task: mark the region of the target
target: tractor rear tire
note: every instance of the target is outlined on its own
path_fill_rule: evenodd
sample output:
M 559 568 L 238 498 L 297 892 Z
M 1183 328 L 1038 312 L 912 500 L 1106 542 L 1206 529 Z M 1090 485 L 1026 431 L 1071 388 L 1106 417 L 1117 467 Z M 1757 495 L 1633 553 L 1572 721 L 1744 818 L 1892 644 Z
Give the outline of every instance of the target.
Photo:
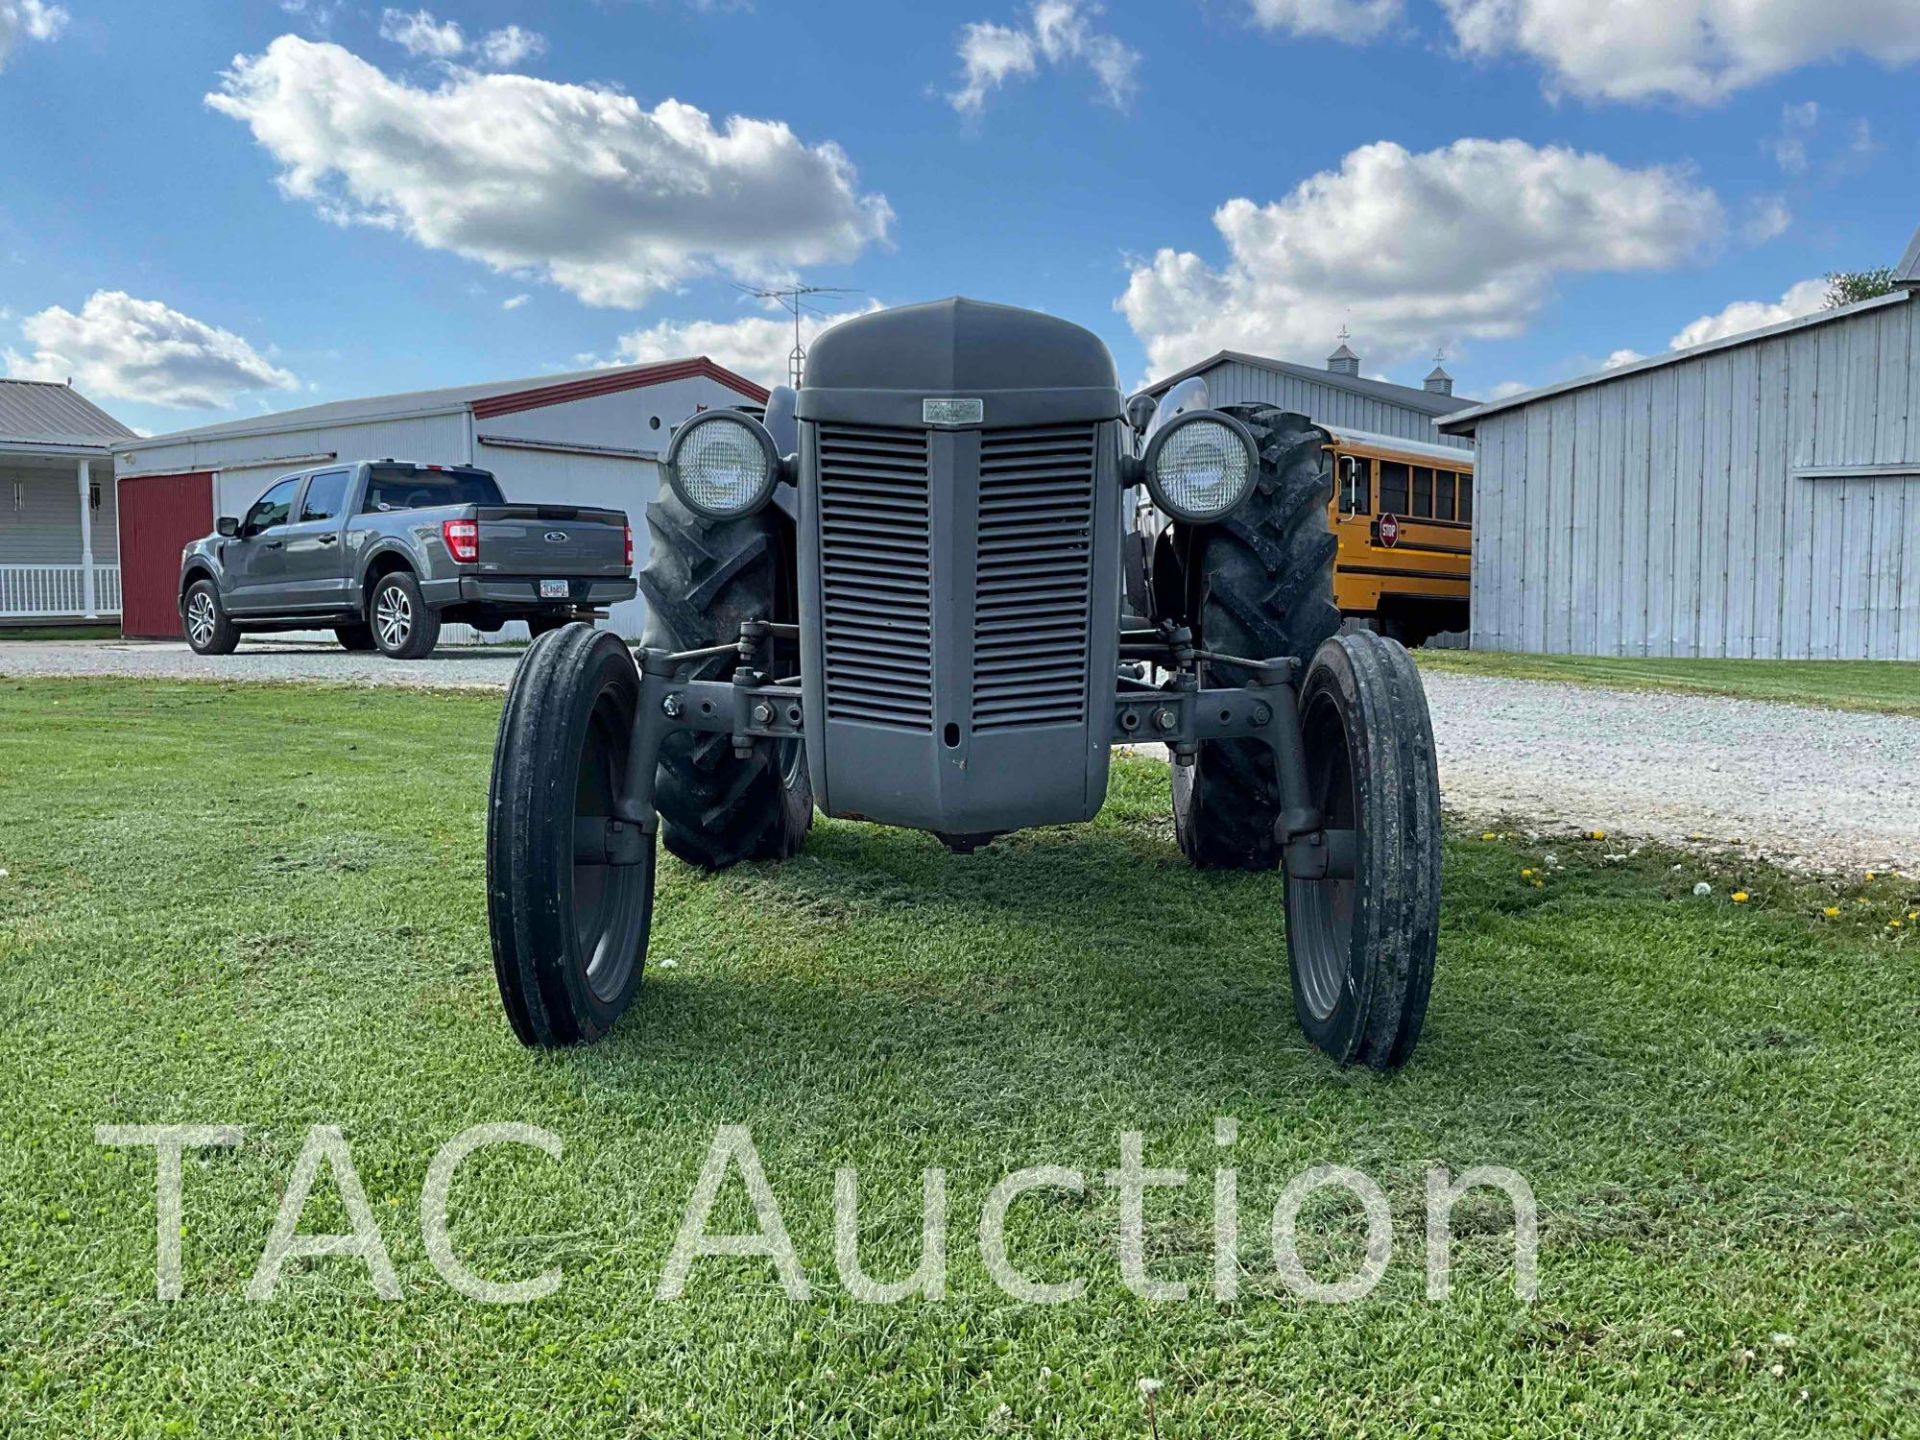
M 1254 493 L 1224 520 L 1198 531 L 1189 563 L 1189 613 L 1200 644 L 1208 650 L 1259 660 L 1293 656 L 1303 672 L 1320 645 L 1337 631 L 1341 620 L 1332 595 L 1336 542 L 1326 523 L 1333 478 L 1322 462 L 1326 434 L 1305 417 L 1268 406 L 1232 406 L 1223 408 L 1249 426 L 1261 456 Z M 1172 768 L 1175 837 L 1192 865 L 1206 869 L 1269 870 L 1278 866 L 1282 852 L 1274 834 L 1281 807 L 1272 754 L 1261 740 L 1202 742 L 1192 765 Z M 1213 663 L 1205 673 L 1206 684 L 1244 685 L 1254 677 L 1243 667 Z
M 1337 1062 L 1397 1071 L 1411 1055 L 1423 1026 L 1435 968 L 1441 886 L 1441 820 L 1435 746 L 1423 687 L 1411 657 L 1399 643 L 1365 631 L 1337 636 L 1320 647 L 1299 687 L 1302 735 L 1312 803 L 1330 828 L 1355 832 L 1353 875 L 1345 878 L 1287 877 L 1285 892 L 1287 938 L 1296 1015 L 1308 1039 Z
M 514 1034 L 528 1047 L 550 1048 L 599 1039 L 630 1005 L 640 987 L 651 924 L 657 851 L 650 836 L 616 856 L 611 851 L 609 816 L 623 790 L 640 682 L 631 651 L 618 637 L 581 624 L 540 636 L 528 649 L 510 686 L 497 738 L 488 809 L 486 864 L 489 926 L 497 985 Z
M 698 517 L 670 492 L 647 506 L 651 554 L 637 581 L 649 608 L 642 645 L 679 652 L 734 643 L 747 620 L 792 621 L 797 615 L 797 588 L 790 523 L 774 505 L 737 520 L 714 522 Z M 729 735 L 675 729 L 663 741 L 655 792 L 663 845 L 681 860 L 714 871 L 751 859 L 784 859 L 798 852 L 812 824 L 814 806 L 803 742 L 757 743 L 745 758 L 735 756 Z M 737 661 L 721 654 L 696 663 L 689 678 L 727 681 Z M 797 646 L 773 643 L 777 671 L 790 662 L 798 673 Z

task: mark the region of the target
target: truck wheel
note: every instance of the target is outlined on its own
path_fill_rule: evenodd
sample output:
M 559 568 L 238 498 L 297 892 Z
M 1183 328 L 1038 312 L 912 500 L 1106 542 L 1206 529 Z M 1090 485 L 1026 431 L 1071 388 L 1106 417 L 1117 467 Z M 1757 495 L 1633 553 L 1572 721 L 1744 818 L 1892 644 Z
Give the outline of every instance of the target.
M 238 646 L 239 634 L 226 615 L 215 586 L 210 580 L 199 579 L 189 588 L 182 608 L 184 632 L 189 646 L 195 653 L 203 655 L 224 655 L 232 653 Z
M 670 493 L 649 505 L 650 560 L 636 578 L 649 607 L 642 645 L 680 651 L 736 642 L 742 622 L 752 619 L 791 621 L 797 614 L 797 588 L 789 523 L 775 506 L 727 523 L 702 521 Z M 676 730 L 664 739 L 655 796 L 664 846 L 684 861 L 713 871 L 749 859 L 781 859 L 798 852 L 813 821 L 813 797 L 802 743 L 757 744 L 745 759 L 734 756 L 729 735 Z M 730 679 L 735 661 L 723 654 L 697 663 L 693 678 Z M 797 647 L 785 642 L 773 644 L 775 679 L 798 673 Z
M 395 659 L 419 659 L 430 655 L 437 644 L 440 628 L 439 614 L 423 602 L 417 582 L 410 571 L 396 570 L 382 576 L 375 584 L 369 603 L 370 626 L 376 646 L 382 654 Z
M 372 627 L 364 623 L 355 623 L 336 626 L 334 632 L 337 641 L 344 650 L 351 652 L 373 652 L 376 648 Z
M 1341 622 L 1333 600 L 1333 566 L 1336 544 L 1326 519 L 1332 481 L 1321 460 L 1326 434 L 1302 416 L 1266 406 L 1225 407 L 1250 427 L 1260 452 L 1260 474 L 1253 495 L 1225 520 L 1198 531 L 1189 560 L 1188 615 L 1205 649 L 1256 659 L 1294 656 L 1303 667 Z M 1200 868 L 1259 870 L 1276 868 L 1281 854 L 1273 833 L 1281 809 L 1271 752 L 1259 740 L 1202 742 L 1192 765 L 1174 767 L 1172 777 L 1176 840 L 1191 863 Z M 1206 683 L 1241 686 L 1253 677 L 1244 668 L 1218 664 L 1207 667 Z
M 514 1033 L 527 1046 L 552 1047 L 599 1039 L 631 1004 L 640 984 L 649 934 L 654 890 L 655 851 L 651 838 L 609 823 L 608 815 L 622 788 L 640 682 L 631 653 L 616 635 L 575 627 L 542 636 L 529 648 L 510 686 L 495 748 L 487 827 L 488 914 L 496 981 Z
M 1330 829 L 1355 831 L 1352 878 L 1286 879 L 1287 934 L 1296 1014 L 1307 1038 L 1338 1062 L 1394 1071 L 1406 1063 L 1422 1030 L 1435 967 L 1441 882 L 1441 821 L 1435 746 L 1422 683 L 1409 654 L 1397 643 L 1364 631 L 1332 638 L 1318 649 L 1300 689 L 1300 709 L 1311 796 Z

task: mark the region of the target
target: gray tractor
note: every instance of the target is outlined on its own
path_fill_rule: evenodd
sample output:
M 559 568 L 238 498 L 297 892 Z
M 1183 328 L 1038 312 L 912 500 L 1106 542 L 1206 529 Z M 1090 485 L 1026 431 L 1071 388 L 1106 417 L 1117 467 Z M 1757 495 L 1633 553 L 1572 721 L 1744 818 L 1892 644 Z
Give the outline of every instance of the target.
M 1021 827 L 1086 821 L 1102 809 L 1112 746 L 1156 742 L 1171 754 L 1174 826 L 1182 852 L 1201 868 L 1281 871 L 1295 1012 L 1309 1039 L 1337 1061 L 1393 1070 L 1406 1062 L 1422 1028 L 1435 961 L 1440 883 L 1440 808 L 1432 731 L 1420 678 L 1403 648 L 1371 633 L 1336 634 L 1324 434 L 1304 417 L 1260 405 L 1210 409 L 1197 383 L 1128 407 L 1103 342 L 1085 329 L 1040 313 L 959 299 L 872 313 L 832 328 L 813 347 L 803 389 L 774 391 L 762 420 L 739 410 L 702 411 L 676 430 L 663 463 L 669 491 L 649 507 L 650 558 L 638 581 L 651 612 L 640 649 L 580 623 L 538 637 L 509 689 L 495 751 L 488 824 L 489 919 L 497 981 L 514 1033 L 531 1047 L 601 1038 L 636 996 L 648 945 L 659 846 L 706 870 L 796 854 L 818 809 L 828 815 L 929 831 L 960 853 Z M 1129 521 L 1140 485 L 1169 522 L 1150 535 Z

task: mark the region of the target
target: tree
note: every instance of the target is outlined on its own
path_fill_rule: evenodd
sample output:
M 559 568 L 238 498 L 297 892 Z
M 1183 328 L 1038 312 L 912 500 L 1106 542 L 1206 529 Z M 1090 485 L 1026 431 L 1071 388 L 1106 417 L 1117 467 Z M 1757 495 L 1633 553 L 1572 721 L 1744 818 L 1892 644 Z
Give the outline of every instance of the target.
M 1887 294 L 1897 288 L 1894 277 L 1895 273 L 1891 266 L 1854 272 L 1831 272 L 1826 275 L 1827 287 L 1825 308 L 1835 309 Z

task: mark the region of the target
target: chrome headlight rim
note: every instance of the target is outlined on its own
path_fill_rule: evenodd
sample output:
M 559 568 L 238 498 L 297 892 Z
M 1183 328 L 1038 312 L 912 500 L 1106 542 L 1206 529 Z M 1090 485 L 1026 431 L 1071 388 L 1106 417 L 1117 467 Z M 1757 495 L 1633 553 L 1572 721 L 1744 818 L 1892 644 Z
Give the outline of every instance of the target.
M 662 465 L 668 483 L 676 497 L 699 517 L 717 521 L 735 520 L 754 514 L 767 503 L 781 477 L 782 467 L 776 444 L 766 427 L 749 414 L 734 410 L 717 409 L 696 414 L 678 427 L 669 443 Z M 727 424 L 746 430 L 759 446 L 766 460 L 764 479 L 748 499 L 737 508 L 717 508 L 694 498 L 683 483 L 681 472 L 681 458 L 687 444 L 702 428 L 717 424 Z
M 1251 430 L 1235 417 L 1218 410 L 1206 409 L 1181 414 L 1155 431 L 1140 461 L 1143 480 L 1156 506 L 1176 520 L 1189 525 L 1217 523 L 1233 513 L 1254 490 L 1259 475 L 1259 451 Z M 1225 429 L 1238 441 L 1246 456 L 1247 468 L 1244 483 L 1228 502 L 1216 509 L 1202 513 L 1176 503 L 1168 495 L 1160 480 L 1159 461 L 1168 443 L 1186 429 L 1200 424 L 1214 425 Z

